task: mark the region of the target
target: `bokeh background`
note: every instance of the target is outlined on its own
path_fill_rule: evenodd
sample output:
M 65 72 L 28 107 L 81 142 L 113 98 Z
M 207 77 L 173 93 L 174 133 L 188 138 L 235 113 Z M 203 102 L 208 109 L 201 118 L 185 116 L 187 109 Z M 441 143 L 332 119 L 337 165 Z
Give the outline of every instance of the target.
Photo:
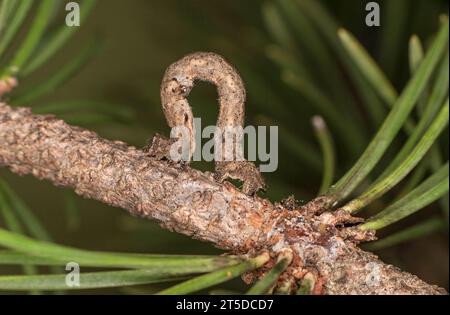
M 314 114 L 324 115 L 333 136 L 337 155 L 337 176 L 342 175 L 358 157 L 378 127 L 387 110 L 376 110 L 381 101 L 364 93 L 333 46 L 333 41 L 320 30 L 324 27 L 333 30 L 336 25 L 350 30 L 370 52 L 400 91 L 410 76 L 408 65 L 408 42 L 412 34 L 417 34 L 426 47 L 439 27 L 439 14 L 448 12 L 448 2 L 443 0 L 401 0 L 377 1 L 381 7 L 381 26 L 368 28 L 365 24 L 365 6 L 368 1 L 354 0 L 322 1 L 158 0 L 99 0 L 88 19 L 83 22 L 77 33 L 47 65 L 21 81 L 20 86 L 11 98 L 19 105 L 32 106 L 36 112 L 51 112 L 71 122 L 96 131 L 106 138 L 121 140 L 141 148 L 155 132 L 168 135 L 169 131 L 163 116 L 159 99 L 160 81 L 167 65 L 188 53 L 196 51 L 213 51 L 226 57 L 241 73 L 247 88 L 246 124 L 261 125 L 278 125 L 280 129 L 279 168 L 275 173 L 265 174 L 269 187 L 266 194 L 271 200 L 278 201 L 293 193 L 299 201 L 306 201 L 316 196 L 321 180 L 322 158 L 310 121 Z M 19 177 L 1 168 L 0 173 L 32 209 L 58 243 L 94 250 L 186 254 L 221 253 L 212 246 L 162 229 L 154 222 L 131 217 L 125 211 L 106 206 L 98 202 L 77 197 L 71 191 L 54 187 L 29 176 Z M 383 259 L 428 281 L 448 288 L 448 233 L 446 228 L 376 251 Z M 216 91 L 210 84 L 200 83 L 192 92 L 189 99 L 197 117 L 202 117 L 204 124 L 215 124 L 218 109 Z M 34 97 L 26 92 L 50 78 L 68 63 L 76 59 L 79 51 L 94 46 L 98 48 L 91 58 L 46 95 Z M 439 206 L 434 205 L 381 232 L 381 236 L 390 234 L 439 212 Z M 316 16 L 308 8 L 310 3 L 321 6 L 330 19 Z M 60 7 L 51 26 L 57 27 L 64 22 L 64 6 Z M 389 200 L 389 195 L 364 211 L 362 216 L 380 208 Z M 448 137 L 442 140 L 443 155 L 448 159 Z M 0 273 L 17 273 L 17 268 L 1 266 Z M 240 288 L 242 283 L 235 281 L 220 287 Z M 213 165 L 197 163 L 193 167 L 212 169 Z M 395 152 L 404 139 L 401 135 L 391 153 Z M 120 289 L 126 293 L 138 293 L 133 289 Z M 333 109 L 341 116 L 333 118 Z M 66 108 L 61 104 L 74 104 Z M 384 168 L 381 162 L 378 172 Z M 118 290 L 102 290 L 110 293 Z

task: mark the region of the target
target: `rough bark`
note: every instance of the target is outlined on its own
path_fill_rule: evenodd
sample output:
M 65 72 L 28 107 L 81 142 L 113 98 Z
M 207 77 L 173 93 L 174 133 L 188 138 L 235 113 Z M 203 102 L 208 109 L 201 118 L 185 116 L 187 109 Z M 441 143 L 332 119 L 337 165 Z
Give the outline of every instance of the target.
M 71 187 L 81 196 L 98 200 L 110 205 L 123 208 L 134 215 L 156 220 L 165 228 L 204 241 L 212 242 L 218 247 L 231 252 L 255 254 L 263 250 L 268 250 L 273 258 L 286 249 L 292 250 L 294 258 L 282 281 L 291 281 L 292 291 L 296 288 L 298 281 L 305 278 L 313 282 L 312 293 L 319 294 L 446 294 L 445 290 L 426 283 L 415 276 L 383 263 L 374 255 L 357 248 L 356 241 L 371 238 L 371 232 L 363 234 L 353 227 L 343 227 L 340 223 L 354 220 L 336 212 L 317 213 L 308 209 L 273 203 L 257 196 L 249 196 L 241 192 L 230 183 L 220 183 L 214 180 L 213 174 L 151 158 L 145 151 L 129 146 L 122 142 L 103 139 L 93 132 L 68 125 L 63 121 L 50 116 L 33 115 L 28 108 L 13 108 L 0 103 L 0 165 L 9 167 L 12 172 L 22 175 L 31 174 L 37 178 L 49 180 L 59 186 Z M 248 280 L 260 274 L 255 273 L 247 276 Z

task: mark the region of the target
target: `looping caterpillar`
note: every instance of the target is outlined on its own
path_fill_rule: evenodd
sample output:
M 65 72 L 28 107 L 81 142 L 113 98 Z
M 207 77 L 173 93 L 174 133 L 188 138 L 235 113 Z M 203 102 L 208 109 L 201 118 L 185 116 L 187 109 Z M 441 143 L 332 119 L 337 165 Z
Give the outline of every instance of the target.
M 195 135 L 192 109 L 189 104 L 187 98 L 194 85 L 196 80 L 206 81 L 216 85 L 218 91 L 220 108 L 216 126 L 223 130 L 227 127 L 243 127 L 245 112 L 245 100 L 246 96 L 244 84 L 240 76 L 233 66 L 228 63 L 224 58 L 214 53 L 202 52 L 198 52 L 186 56 L 168 67 L 163 78 L 161 88 L 161 99 L 164 112 L 167 121 L 170 127 L 185 126 L 190 132 L 191 154 L 195 149 Z
M 160 96 L 165 117 L 169 126 L 173 128 L 182 126 L 189 131 L 189 161 L 195 149 L 195 133 L 193 112 L 187 98 L 196 81 L 206 81 L 216 85 L 219 97 L 219 113 L 216 126 L 223 132 L 230 128 L 243 127 L 245 112 L 245 102 L 246 94 L 244 84 L 236 69 L 218 54 L 207 52 L 197 52 L 184 57 L 169 66 L 164 75 L 161 86 Z M 243 190 L 250 195 L 265 186 L 261 175 L 253 163 L 243 160 L 234 159 L 230 161 L 216 161 L 216 178 L 221 181 L 227 178 L 241 179 L 244 183 Z M 232 157 L 243 156 L 242 152 L 235 152 L 241 149 L 239 145 L 232 147 Z M 217 137 L 216 142 L 224 140 Z

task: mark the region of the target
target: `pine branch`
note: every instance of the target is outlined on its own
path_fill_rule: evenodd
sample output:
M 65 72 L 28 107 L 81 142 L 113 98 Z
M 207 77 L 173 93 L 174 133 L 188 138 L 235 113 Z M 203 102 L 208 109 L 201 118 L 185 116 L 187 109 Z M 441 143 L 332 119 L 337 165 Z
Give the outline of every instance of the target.
M 151 158 L 146 152 L 129 146 L 123 142 L 104 140 L 93 132 L 69 125 L 51 116 L 34 115 L 27 108 L 13 108 L 0 102 L 0 164 L 21 175 L 30 174 L 40 179 L 46 179 L 59 186 L 71 187 L 81 196 L 98 200 L 107 204 L 125 209 L 131 214 L 156 220 L 164 227 L 200 240 L 212 242 L 218 247 L 233 253 L 255 255 L 267 250 L 271 257 L 271 264 L 286 248 L 293 251 L 293 261 L 285 272 L 293 281 L 293 292 L 306 274 L 312 281 L 311 293 L 320 294 L 446 294 L 445 290 L 426 283 L 415 276 L 383 263 L 375 255 L 363 251 L 356 246 L 358 240 L 366 240 L 374 234 L 370 231 L 362 231 L 352 227 L 343 228 L 339 227 L 347 214 L 326 212 L 320 215 L 314 214 L 301 207 L 290 210 L 280 204 L 274 204 L 263 198 L 245 195 L 229 183 L 219 183 L 214 180 L 213 174 Z M 246 276 L 244 280 L 250 281 L 259 274 L 255 273 Z

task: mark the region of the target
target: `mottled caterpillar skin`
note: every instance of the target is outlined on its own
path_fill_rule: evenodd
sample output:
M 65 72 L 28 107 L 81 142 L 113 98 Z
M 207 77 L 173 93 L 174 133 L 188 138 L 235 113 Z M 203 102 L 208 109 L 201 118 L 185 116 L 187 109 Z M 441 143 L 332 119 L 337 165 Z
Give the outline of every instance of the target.
M 195 138 L 193 126 L 193 115 L 192 110 L 188 102 L 187 97 L 194 86 L 195 81 L 199 80 L 209 82 L 217 86 L 219 98 L 219 113 L 217 122 L 217 126 L 223 130 L 227 127 L 236 127 L 243 126 L 245 113 L 245 100 L 246 96 L 245 89 L 242 79 L 233 66 L 228 63 L 224 58 L 214 53 L 204 52 L 198 52 L 186 56 L 169 66 L 164 75 L 161 87 L 161 101 L 166 119 L 170 127 L 183 126 L 187 127 L 191 132 L 191 145 L 192 153 L 195 149 Z
M 161 100 L 164 113 L 168 124 L 171 128 L 183 126 L 189 130 L 190 151 L 189 159 L 195 150 L 195 141 L 194 118 L 192 109 L 188 102 L 187 98 L 196 81 L 207 81 L 217 86 L 219 98 L 219 112 L 217 125 L 223 132 L 228 127 L 243 127 L 245 114 L 245 102 L 246 94 L 244 84 L 238 72 L 222 56 L 209 52 L 197 52 L 186 56 L 169 66 L 164 75 L 161 86 Z M 227 178 L 241 179 L 244 183 L 243 190 L 247 193 L 252 194 L 265 186 L 262 177 L 254 164 L 247 161 L 236 161 L 220 162 L 216 161 L 216 178 L 221 181 Z

